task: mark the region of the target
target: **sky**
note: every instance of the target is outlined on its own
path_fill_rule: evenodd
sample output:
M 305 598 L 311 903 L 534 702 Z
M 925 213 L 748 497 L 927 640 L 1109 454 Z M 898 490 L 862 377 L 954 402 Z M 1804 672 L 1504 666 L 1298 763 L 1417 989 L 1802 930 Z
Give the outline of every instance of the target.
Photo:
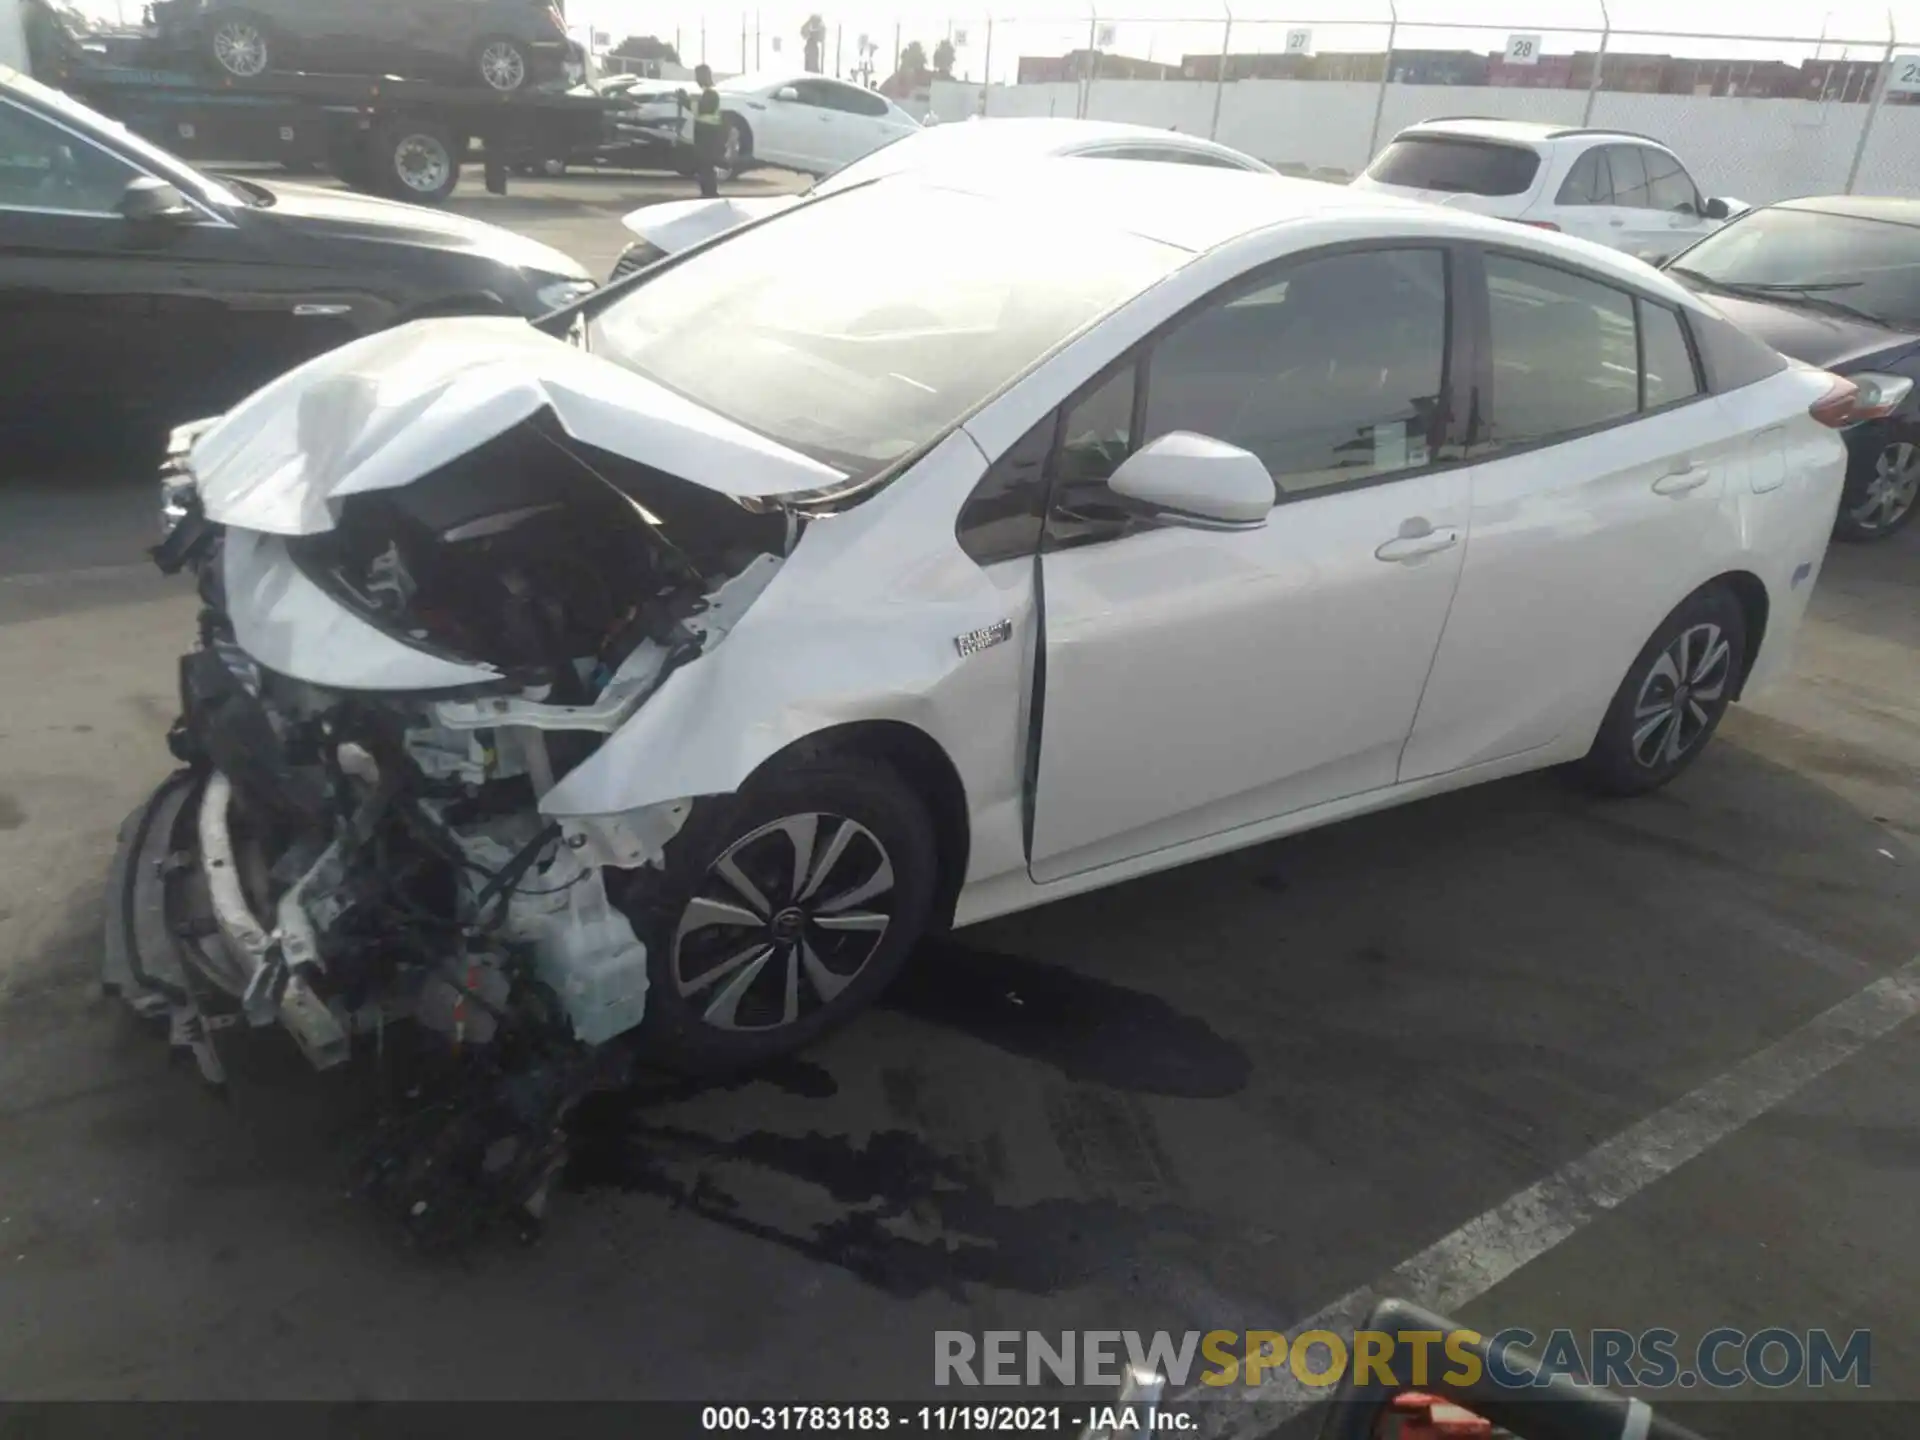
M 687 65 L 704 59 L 720 72 L 797 67 L 801 60 L 800 26 L 816 10 L 828 24 L 826 70 L 853 68 L 862 34 L 875 49 L 875 71 L 889 72 L 896 45 L 919 39 L 929 52 L 944 37 L 955 39 L 957 76 L 1010 83 L 1019 55 L 1058 55 L 1096 41 L 1102 49 L 1169 63 L 1188 53 L 1219 53 L 1227 33 L 1227 5 L 1233 6 L 1230 48 L 1233 52 L 1283 51 L 1288 30 L 1310 29 L 1313 52 L 1380 51 L 1388 43 L 1389 0 L 1088 0 L 1004 0 L 998 14 L 983 0 L 850 0 L 847 4 L 724 6 L 657 0 L 565 0 L 569 21 L 581 30 L 605 31 L 615 43 L 628 34 L 652 34 L 676 44 Z M 1886 4 L 1709 0 L 1604 0 L 1612 22 L 1611 51 L 1736 59 L 1879 58 L 1887 43 L 1890 16 Z M 1504 51 L 1509 34 L 1538 34 L 1542 54 L 1596 49 L 1603 22 L 1602 0 L 1392 0 L 1399 12 L 1398 48 Z M 1920 0 L 1897 0 L 1890 15 L 1901 51 L 1920 53 Z M 79 8 L 99 16 L 137 18 L 140 0 L 80 0 Z

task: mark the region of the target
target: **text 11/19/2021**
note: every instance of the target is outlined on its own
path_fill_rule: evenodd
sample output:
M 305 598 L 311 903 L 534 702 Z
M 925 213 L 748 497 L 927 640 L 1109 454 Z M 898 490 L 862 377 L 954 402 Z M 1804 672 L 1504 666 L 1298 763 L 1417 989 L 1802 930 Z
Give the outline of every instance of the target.
M 889 1434 L 910 1437 L 962 1434 L 994 1434 L 1075 1437 L 1092 1428 L 1131 1434 L 1182 1433 L 1194 1427 L 1196 1416 L 1162 1407 L 1086 1403 L 1074 1405 L 903 1404 L 727 1405 L 701 1407 L 700 1429 L 708 1434 L 815 1433 Z

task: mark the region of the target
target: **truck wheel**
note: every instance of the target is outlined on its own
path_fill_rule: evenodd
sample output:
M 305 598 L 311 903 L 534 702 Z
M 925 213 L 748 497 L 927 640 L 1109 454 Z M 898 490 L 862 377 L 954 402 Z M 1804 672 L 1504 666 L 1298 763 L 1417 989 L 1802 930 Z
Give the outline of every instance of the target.
M 480 83 L 487 88 L 500 93 L 515 93 L 528 85 L 533 72 L 532 60 L 522 42 L 506 37 L 494 37 L 481 41 L 474 51 L 474 71 Z
M 244 11 L 233 11 L 216 15 L 206 32 L 207 56 L 219 72 L 241 79 L 254 79 L 273 68 L 275 48 L 265 23 L 256 16 Z
M 377 131 L 372 143 L 375 190 L 392 198 L 422 204 L 440 204 L 446 200 L 457 186 L 464 143 L 445 127 L 432 122 L 395 121 Z

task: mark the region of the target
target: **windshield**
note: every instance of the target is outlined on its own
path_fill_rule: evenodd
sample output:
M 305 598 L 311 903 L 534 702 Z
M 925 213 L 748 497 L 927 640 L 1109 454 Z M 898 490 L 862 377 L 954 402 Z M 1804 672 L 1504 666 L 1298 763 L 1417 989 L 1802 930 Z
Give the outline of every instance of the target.
M 24 75 L 9 75 L 7 83 L 65 124 L 84 134 L 90 133 L 110 143 L 124 155 L 195 198 L 219 206 L 242 208 L 248 203 L 223 184 L 204 175 L 131 131 L 125 126 Z
M 1729 288 L 1758 288 L 1791 302 L 1799 290 L 1809 298 L 1826 297 L 1868 317 L 1896 327 L 1920 325 L 1920 228 L 1897 223 L 1784 207 L 1756 210 L 1714 233 L 1684 253 L 1671 269 L 1679 276 Z
M 697 253 L 647 280 L 594 317 L 588 332 L 590 349 L 780 443 L 864 480 L 938 437 L 987 397 L 1079 329 L 1178 267 L 1189 253 L 1145 238 L 1036 214 L 975 195 L 880 185 L 809 203 Z
M 1464 138 L 1433 136 L 1398 137 L 1379 155 L 1366 172 L 1368 178 L 1385 185 L 1492 197 L 1524 194 L 1533 186 L 1540 159 L 1533 150 L 1519 146 Z

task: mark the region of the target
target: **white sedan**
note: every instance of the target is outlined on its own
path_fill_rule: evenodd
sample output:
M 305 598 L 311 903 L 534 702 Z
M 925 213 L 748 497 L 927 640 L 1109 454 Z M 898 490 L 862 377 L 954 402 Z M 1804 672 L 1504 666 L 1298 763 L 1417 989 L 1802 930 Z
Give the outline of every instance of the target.
M 1555 235 L 1342 188 L 1177 165 L 1048 162 L 993 175 L 902 176 L 818 199 L 543 321 L 431 318 L 344 346 L 279 379 L 183 445 L 162 565 L 197 567 L 206 601 L 173 742 L 187 767 L 126 836 L 115 983 L 153 1008 L 195 1004 L 195 986 L 142 983 L 197 966 L 199 987 L 292 1028 L 318 1064 L 344 1059 L 366 1014 L 409 1015 L 474 1047 L 503 1034 L 548 1087 L 603 1080 L 606 1046 L 684 1068 L 736 1067 L 803 1045 L 874 1000 L 929 929 L 965 925 L 1447 790 L 1556 764 L 1616 795 L 1662 787 L 1701 755 L 1730 704 L 1783 671 L 1817 578 L 1842 489 L 1852 384 L 1783 360 L 1673 281 L 1632 260 Z
M 737 174 L 755 166 L 769 166 L 822 176 L 922 127 L 917 119 L 877 91 L 819 75 L 763 71 L 717 82 L 726 132 L 722 174 Z M 674 91 L 653 82 L 631 92 L 632 108 L 621 112 L 624 122 L 673 132 L 691 142 L 690 112 L 680 110 Z M 692 94 L 692 86 L 675 87 Z
M 767 195 L 669 202 L 641 207 L 623 217 L 623 225 L 638 238 L 619 257 L 609 279 L 617 279 L 660 258 L 800 203 L 806 197 L 821 196 L 913 169 L 1002 166 L 1047 158 L 1090 158 L 1157 162 L 1273 174 L 1271 167 L 1249 155 L 1202 137 L 1126 123 L 1050 117 L 1009 117 L 922 128 L 900 138 L 816 182 L 804 195 Z

